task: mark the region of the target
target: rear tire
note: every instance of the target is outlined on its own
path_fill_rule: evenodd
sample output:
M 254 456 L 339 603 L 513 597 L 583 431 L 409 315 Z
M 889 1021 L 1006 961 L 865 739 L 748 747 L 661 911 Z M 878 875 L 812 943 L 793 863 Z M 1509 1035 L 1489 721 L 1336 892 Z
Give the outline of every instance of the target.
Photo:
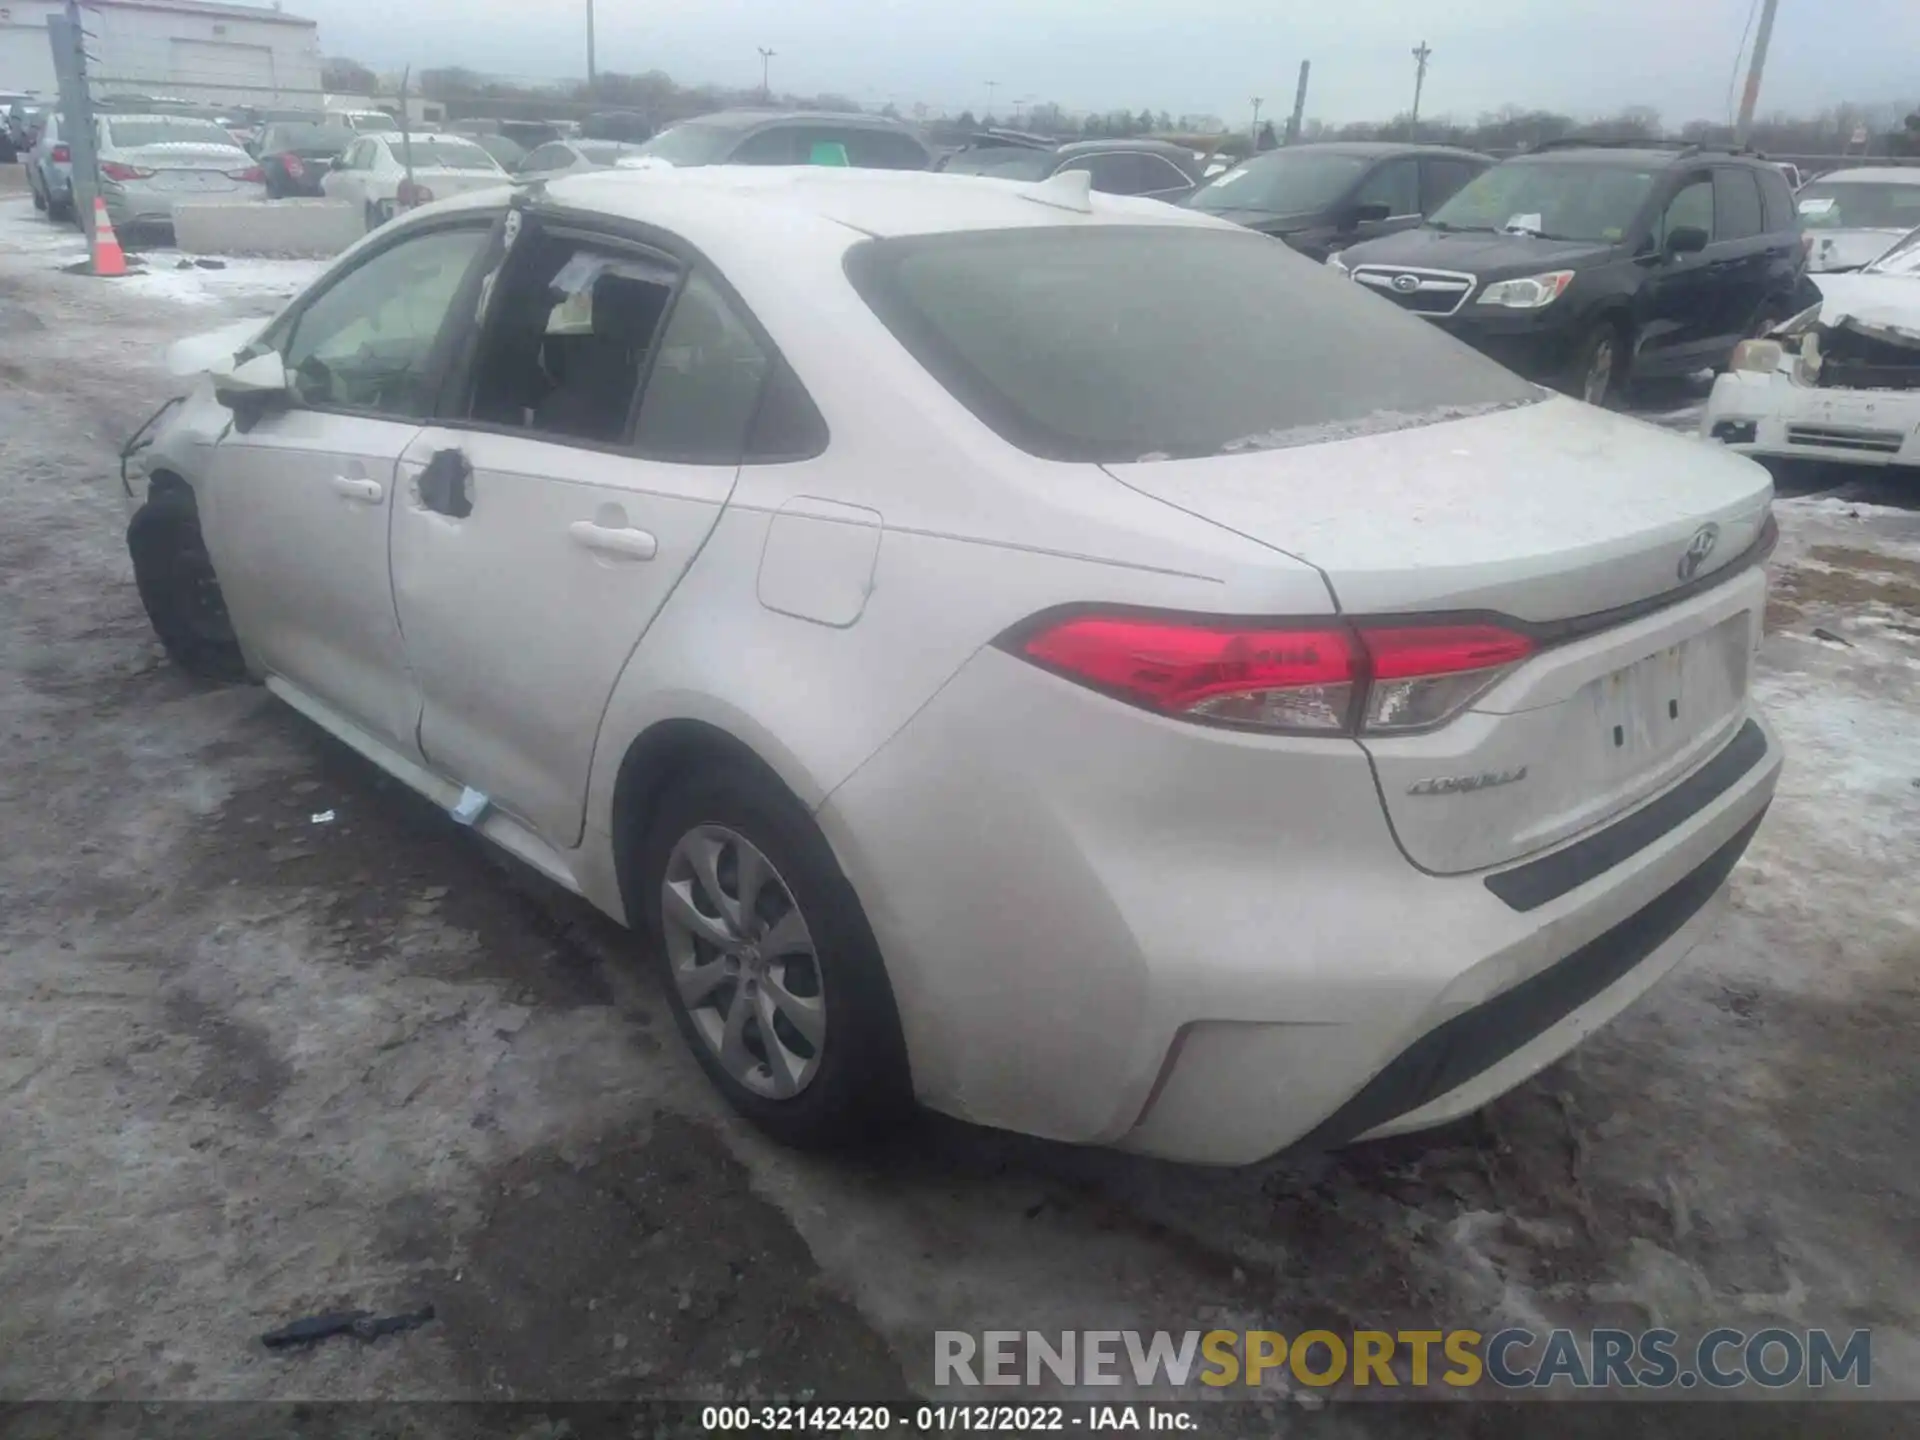
M 247 670 L 198 521 L 197 508 L 192 491 L 180 485 L 152 495 L 132 519 L 126 536 L 138 590 L 154 630 L 172 661 L 194 676 L 217 681 L 246 680 Z
M 642 921 L 656 951 L 675 1020 L 709 1078 L 738 1112 L 780 1142 L 809 1150 L 847 1148 L 876 1139 L 912 1111 L 912 1095 L 904 1044 L 886 969 L 854 892 L 810 816 L 775 781 L 742 762 L 693 773 L 670 787 L 657 806 L 635 858 Z

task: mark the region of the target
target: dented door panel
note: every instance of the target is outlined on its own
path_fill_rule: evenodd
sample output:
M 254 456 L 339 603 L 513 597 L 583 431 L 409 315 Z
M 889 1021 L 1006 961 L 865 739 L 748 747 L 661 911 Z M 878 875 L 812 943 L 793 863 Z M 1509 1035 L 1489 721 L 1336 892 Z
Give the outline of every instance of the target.
M 709 534 L 732 485 L 736 467 L 669 464 L 521 435 L 436 428 L 423 431 L 404 457 L 393 516 L 391 553 L 395 599 L 410 663 L 424 696 L 419 743 L 429 763 L 448 777 L 474 788 L 558 847 L 578 843 L 595 736 L 608 697 L 629 656 Z M 434 459 L 449 450 L 464 458 L 464 467 Z

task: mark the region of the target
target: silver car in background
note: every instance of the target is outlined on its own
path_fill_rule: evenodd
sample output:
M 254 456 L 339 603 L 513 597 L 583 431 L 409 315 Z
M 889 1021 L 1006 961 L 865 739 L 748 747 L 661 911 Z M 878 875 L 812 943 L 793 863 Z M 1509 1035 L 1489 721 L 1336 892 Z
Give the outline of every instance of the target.
M 209 198 L 263 201 L 267 198 L 264 173 L 257 161 L 235 143 L 227 131 L 211 120 L 159 114 L 112 114 L 98 119 L 100 191 L 115 228 L 171 228 L 176 201 Z
M 29 188 L 35 208 L 56 223 L 74 219 L 71 153 L 62 118 L 57 111 L 50 110 L 40 127 L 34 145 L 23 155 Z

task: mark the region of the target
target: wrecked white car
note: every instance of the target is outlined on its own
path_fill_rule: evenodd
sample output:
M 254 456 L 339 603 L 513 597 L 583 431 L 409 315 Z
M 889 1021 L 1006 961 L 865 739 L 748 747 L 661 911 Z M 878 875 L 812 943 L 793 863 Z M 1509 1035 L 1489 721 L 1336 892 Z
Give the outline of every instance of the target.
M 1735 349 L 1730 370 L 1717 379 L 1702 418 L 1701 435 L 1753 456 L 1831 461 L 1867 465 L 1920 465 L 1920 228 L 1915 228 L 1878 259 L 1856 273 L 1817 277 L 1823 300 L 1762 338 L 1745 341 Z
M 1909 230 L 1920 224 L 1920 168 L 1866 167 L 1831 172 L 1801 187 L 1796 194 L 1796 208 L 1808 241 L 1807 268 L 1811 274 L 1857 271 L 1879 258 Z

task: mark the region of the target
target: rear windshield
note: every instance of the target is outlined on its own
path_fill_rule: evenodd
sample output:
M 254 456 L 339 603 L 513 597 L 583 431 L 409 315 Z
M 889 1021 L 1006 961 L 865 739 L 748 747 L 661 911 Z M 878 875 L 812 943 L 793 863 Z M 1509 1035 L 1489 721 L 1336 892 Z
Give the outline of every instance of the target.
M 494 170 L 499 167 L 490 155 L 477 145 L 443 136 L 417 136 L 407 143 L 396 137 L 388 143 L 395 158 L 405 164 L 409 147 L 415 167 L 478 170 Z
M 1809 229 L 1866 228 L 1908 229 L 1920 224 L 1920 172 L 1912 182 L 1813 181 L 1802 188 L 1795 197 L 1802 224 Z
M 1053 151 L 1023 147 L 995 146 L 960 151 L 949 158 L 942 168 L 949 173 L 993 176 L 997 178 L 1030 181 L 1046 178 L 1057 157 Z
M 676 165 L 702 165 L 716 162 L 740 135 L 738 130 L 723 126 L 683 123 L 671 127 L 637 147 L 636 154 L 654 157 Z
M 621 157 L 636 153 L 634 145 L 622 142 L 584 140 L 573 142 L 573 148 L 591 163 L 610 166 Z
M 353 130 L 343 127 L 295 124 L 276 124 L 263 137 L 262 148 L 268 150 L 324 151 L 338 154 L 354 143 L 356 136 Z
M 854 247 L 846 262 L 852 284 L 909 352 L 962 403 L 1011 443 L 1045 458 L 1085 462 L 1124 462 L 1194 457 L 1311 443 L 1529 402 L 1543 392 L 1426 323 L 1259 234 L 1195 227 L 1073 226 L 877 240 Z
M 185 118 L 154 117 L 142 119 L 116 119 L 106 122 L 111 144 L 117 148 L 131 148 L 163 143 L 213 144 L 235 149 L 235 143 L 230 133 L 209 121 Z

